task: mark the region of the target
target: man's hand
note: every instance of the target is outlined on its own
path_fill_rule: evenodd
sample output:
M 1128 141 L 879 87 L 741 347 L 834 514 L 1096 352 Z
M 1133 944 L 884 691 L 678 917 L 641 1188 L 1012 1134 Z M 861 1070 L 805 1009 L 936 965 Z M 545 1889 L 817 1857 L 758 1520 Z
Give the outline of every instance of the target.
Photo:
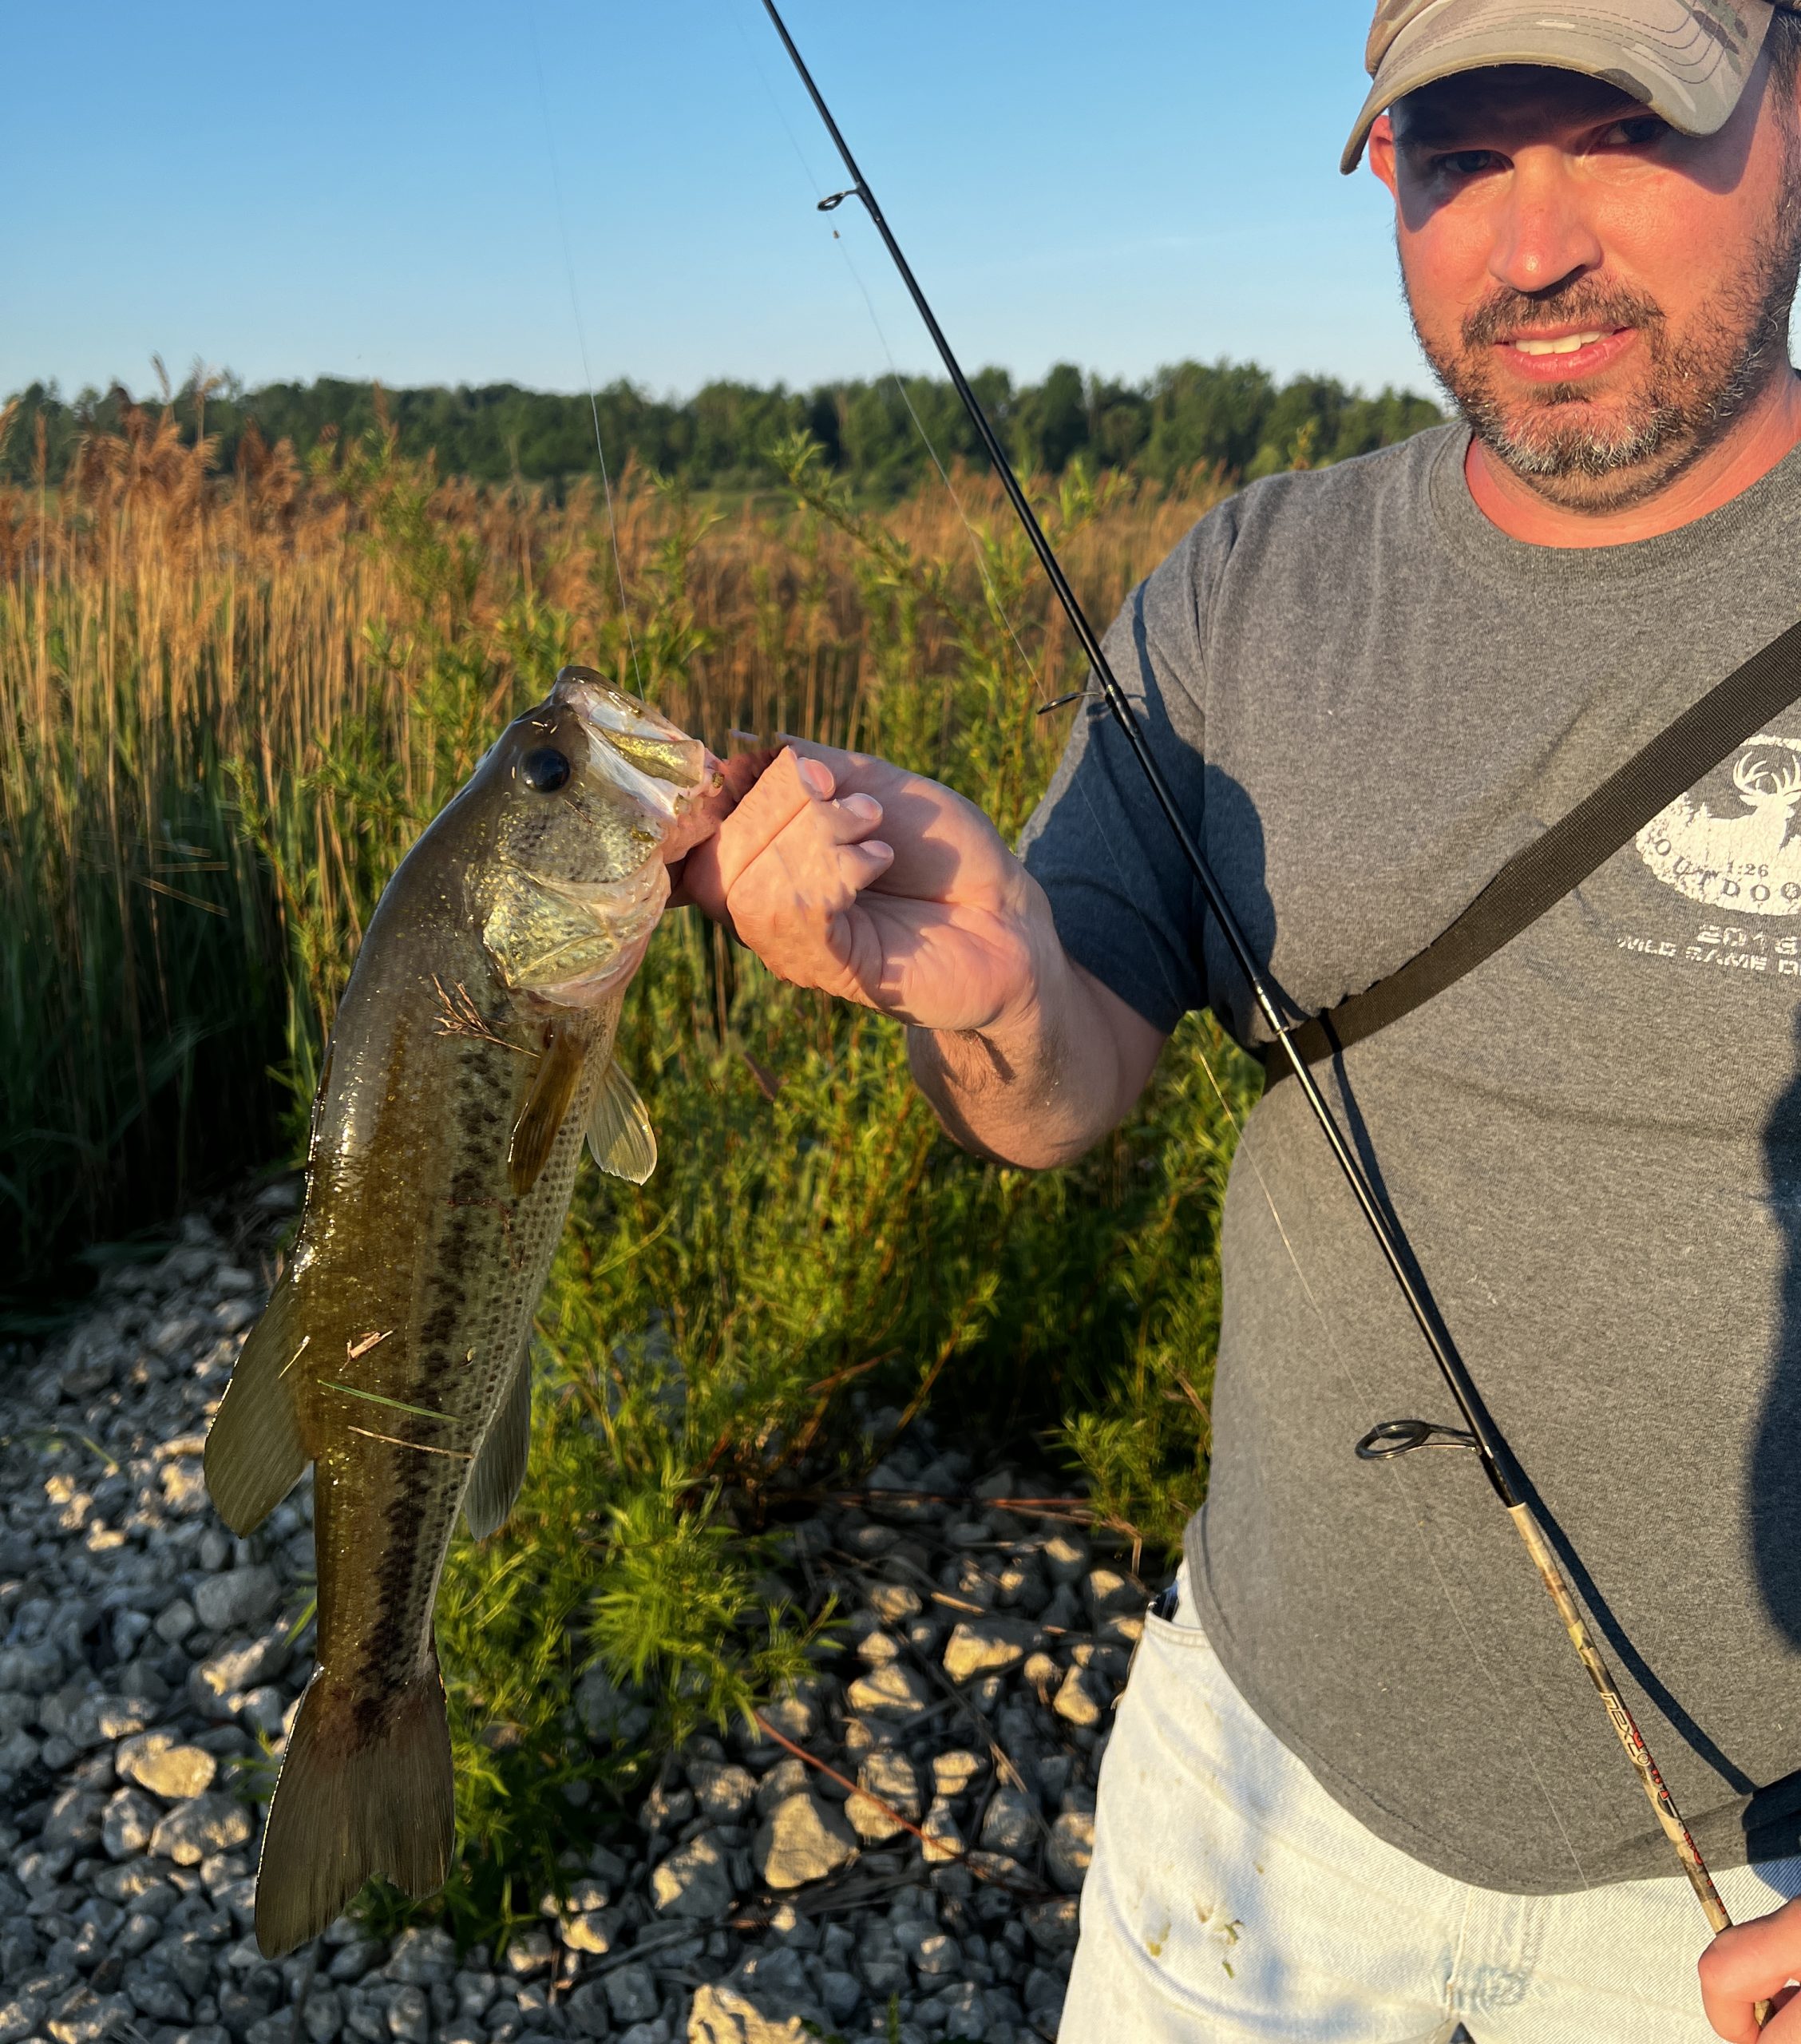
M 1801 1899 L 1766 1915 L 1736 1926 L 1718 1935 L 1700 1960 L 1699 1971 L 1704 2010 L 1716 2034 L 1732 2044 L 1801 2044 L 1801 2007 L 1792 2006 L 1798 1991 L 1789 1983 L 1801 1977 Z M 1759 2030 L 1754 2013 L 1755 2005 L 1768 2000 L 1777 2010 L 1767 2026 Z
M 1162 1049 L 1162 1033 L 1064 954 L 1046 897 L 982 812 L 944 786 L 874 759 L 807 743 L 727 764 L 727 789 L 738 802 L 714 836 L 689 854 L 675 877 L 672 903 L 691 902 L 724 922 L 782 978 L 863 1004 L 912 1025 L 908 1056 L 916 1079 L 949 1133 L 966 1147 L 1015 1163 L 1039 1167 L 1069 1161 L 1118 1123 L 1138 1097 Z
M 1035 990 L 1035 951 L 1054 936 L 1044 899 L 981 811 L 945 787 L 874 759 L 809 744 L 786 748 L 742 797 L 715 836 L 687 855 L 673 900 L 693 901 L 730 927 L 781 978 L 856 1001 L 929 1031 L 985 1031 L 1019 1012 Z

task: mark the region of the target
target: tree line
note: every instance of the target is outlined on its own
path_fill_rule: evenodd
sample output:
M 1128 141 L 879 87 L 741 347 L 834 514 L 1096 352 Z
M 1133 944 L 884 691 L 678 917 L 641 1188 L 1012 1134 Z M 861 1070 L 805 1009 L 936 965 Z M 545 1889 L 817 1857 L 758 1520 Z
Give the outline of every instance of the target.
M 596 428 L 615 470 L 631 458 L 697 487 L 739 489 L 768 485 L 768 449 L 798 430 L 812 433 L 832 468 L 870 496 L 900 496 L 929 474 L 932 458 L 986 465 L 977 438 L 948 382 L 924 377 L 826 382 L 806 390 L 716 381 L 687 398 L 660 398 L 623 380 L 589 396 L 532 391 L 510 383 L 396 390 L 331 377 L 246 389 L 234 377 L 197 375 L 166 397 L 185 436 L 215 435 L 219 466 L 230 471 L 251 429 L 267 445 L 285 438 L 303 454 L 334 433 L 350 438 L 386 421 L 407 455 L 435 454 L 440 472 L 498 484 L 513 479 L 559 485 L 596 471 Z M 1166 484 L 1197 469 L 1245 480 L 1298 465 L 1325 465 L 1407 437 L 1442 416 L 1428 399 L 1390 387 L 1372 397 L 1328 377 L 1300 377 L 1280 384 L 1258 365 L 1181 362 L 1138 382 L 1104 378 L 1059 364 L 1039 383 L 1017 383 L 1005 370 L 988 368 L 971 379 L 1019 466 L 1055 477 L 1079 458 L 1092 472 L 1128 469 Z M 0 477 L 18 484 L 33 479 L 41 438 L 49 478 L 61 475 L 84 432 L 113 430 L 133 398 L 122 386 L 64 397 L 53 381 L 19 392 L 12 428 L 0 450 Z

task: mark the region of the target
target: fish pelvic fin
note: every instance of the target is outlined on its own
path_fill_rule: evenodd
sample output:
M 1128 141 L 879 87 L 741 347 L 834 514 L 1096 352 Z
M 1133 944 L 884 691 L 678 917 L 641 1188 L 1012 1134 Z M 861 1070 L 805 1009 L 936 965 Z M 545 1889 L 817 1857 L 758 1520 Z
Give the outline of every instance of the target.
M 601 1171 L 642 1185 L 655 1171 L 658 1153 L 655 1137 L 645 1104 L 616 1060 L 610 1060 L 589 1115 L 587 1133 L 590 1151 Z
M 238 1357 L 223 1401 L 208 1432 L 203 1461 L 206 1485 L 217 1511 L 235 1533 L 246 1536 L 264 1520 L 300 1478 L 311 1456 L 302 1439 L 295 1369 L 307 1341 L 301 1329 L 299 1291 L 291 1270 L 282 1279 Z
M 529 1447 L 531 1416 L 531 1384 L 530 1336 L 528 1332 L 511 1384 L 482 1443 L 465 1496 L 463 1508 L 470 1533 L 477 1539 L 486 1539 L 504 1523 L 516 1503 L 525 1474 Z
M 585 1048 L 572 1031 L 558 1027 L 539 1062 L 532 1089 L 513 1131 L 509 1150 L 509 1181 L 515 1198 L 523 1198 L 531 1190 L 548 1163 L 576 1095 L 585 1062 Z
M 371 1876 L 383 1874 L 415 1899 L 441 1888 L 449 1872 L 454 1841 L 454 1784 L 443 1685 L 434 1655 L 429 1665 L 392 1697 L 374 1699 L 359 1694 L 324 1668 L 317 1672 L 303 1697 L 268 1815 L 255 1891 L 255 1929 L 259 1948 L 270 1959 L 289 1953 L 327 1928 Z

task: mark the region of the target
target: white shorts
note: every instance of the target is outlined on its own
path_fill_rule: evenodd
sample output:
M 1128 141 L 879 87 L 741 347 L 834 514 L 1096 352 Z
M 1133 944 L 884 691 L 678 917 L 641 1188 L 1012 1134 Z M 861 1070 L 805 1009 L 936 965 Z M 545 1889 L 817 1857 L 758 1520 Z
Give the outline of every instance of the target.
M 1100 1773 L 1094 1857 L 1081 1901 L 1081 1935 L 1059 2037 L 1069 2044 L 1447 2044 L 1463 2024 L 1474 2044 L 1705 2044 L 1714 2035 L 1702 2012 L 1695 1965 L 1710 1935 L 1692 1891 L 1681 1875 L 1550 1896 L 1520 1896 L 1471 1887 L 1436 1872 L 1375 1836 L 1336 1802 L 1239 1696 L 1194 1619 L 1184 1579 L 1175 1622 L 1149 1617 Z M 1767 1913 L 1801 1891 L 1801 1859 L 1720 1872 L 1721 1898 L 1737 1922 Z M 1621 1796 L 1640 1794 L 1622 1760 Z

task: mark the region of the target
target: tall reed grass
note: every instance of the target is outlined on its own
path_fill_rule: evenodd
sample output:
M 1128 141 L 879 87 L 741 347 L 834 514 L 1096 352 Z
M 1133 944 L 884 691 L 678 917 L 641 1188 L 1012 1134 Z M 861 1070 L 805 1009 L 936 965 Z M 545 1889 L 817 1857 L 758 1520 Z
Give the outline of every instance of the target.
M 992 625 L 970 537 L 942 488 L 907 502 L 877 527 L 803 503 L 783 517 L 720 513 L 631 475 L 617 493 L 618 569 L 592 495 L 476 490 L 398 461 L 386 442 L 321 451 L 303 468 L 290 450 L 247 443 L 229 482 L 208 477 L 209 441 L 184 447 L 170 415 L 137 408 L 115 434 L 89 436 L 66 476 L 0 493 L 0 1297 L 44 1276 L 61 1253 L 165 1214 L 191 1190 L 272 1152 L 310 1096 L 319 1052 L 370 902 L 406 844 L 465 773 L 500 722 L 542 691 L 560 659 L 600 660 L 722 747 L 730 727 L 797 730 L 843 743 L 911 743 L 928 766 L 946 762 L 968 656 L 985 635 L 999 649 L 988 680 L 1007 711 L 1003 807 L 1015 817 L 1057 744 L 1055 729 L 1023 721 L 1030 691 L 1018 648 Z M 1070 564 L 1087 597 L 1104 613 L 1205 501 L 1115 485 L 1072 533 Z M 1020 575 L 1017 550 L 984 542 L 991 569 L 1045 674 L 1065 671 L 1067 632 Z M 977 525 L 997 508 L 991 486 L 964 476 L 957 489 Z M 629 628 L 619 600 L 621 580 L 637 609 Z

